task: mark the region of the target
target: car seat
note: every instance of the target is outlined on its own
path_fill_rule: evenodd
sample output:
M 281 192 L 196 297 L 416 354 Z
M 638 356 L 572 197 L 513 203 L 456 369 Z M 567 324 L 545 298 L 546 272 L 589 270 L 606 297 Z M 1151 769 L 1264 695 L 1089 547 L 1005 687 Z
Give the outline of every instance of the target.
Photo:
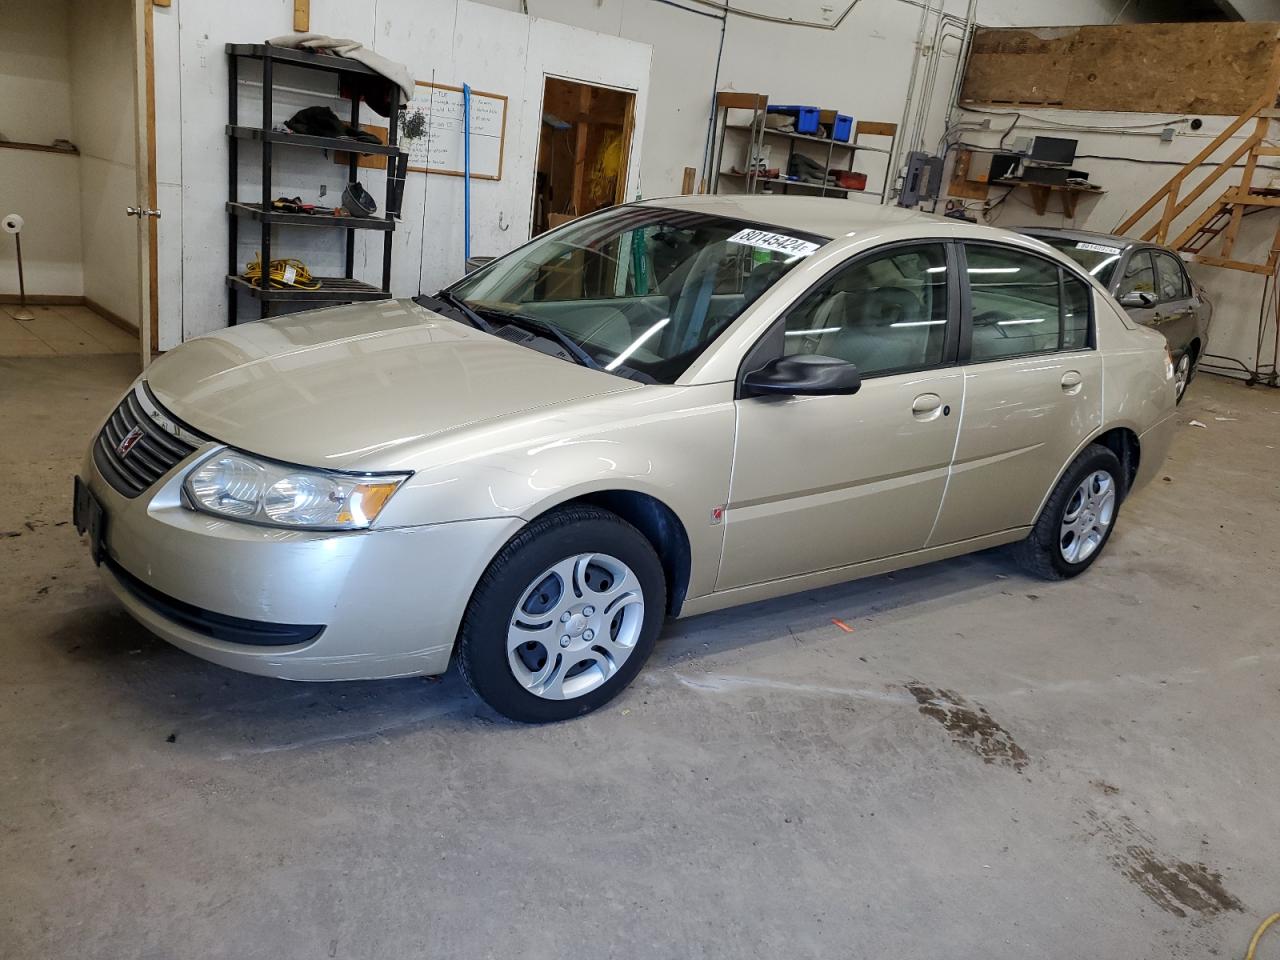
M 920 298 L 914 291 L 902 286 L 886 286 L 853 291 L 832 292 L 815 311 L 812 333 L 817 339 L 812 352 L 852 362 L 865 372 L 924 367 L 934 352 L 930 348 L 942 334 L 943 326 L 904 326 L 931 319 Z

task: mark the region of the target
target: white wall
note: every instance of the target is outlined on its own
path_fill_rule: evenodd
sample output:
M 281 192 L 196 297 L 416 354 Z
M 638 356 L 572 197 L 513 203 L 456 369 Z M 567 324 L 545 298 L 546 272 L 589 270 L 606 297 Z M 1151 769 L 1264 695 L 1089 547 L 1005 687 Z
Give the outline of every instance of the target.
M 124 214 L 125 207 L 136 204 L 134 77 L 134 27 L 131 0 L 71 0 L 70 12 L 71 111 L 77 145 L 81 151 L 78 190 L 81 229 L 79 238 L 83 268 L 83 295 L 88 299 L 136 326 L 139 320 L 137 227 L 135 221 Z
M 819 103 L 865 119 L 901 121 L 922 10 L 899 0 L 860 0 L 835 31 L 765 22 L 736 15 L 728 16 L 717 85 L 714 80 L 721 21 L 651 0 L 527 0 L 532 13 L 647 42 L 654 48 L 647 140 L 644 144 L 641 188 L 648 197 L 678 192 L 683 166 L 700 167 L 713 88 L 767 93 L 773 102 Z M 1080 165 L 1109 191 L 1101 197 L 1082 199 L 1073 226 L 1109 231 L 1227 125 L 1230 118 L 1204 117 L 1204 128 L 1194 133 L 1183 123 L 1172 145 L 1149 135 L 1174 118 L 1136 114 L 1089 114 L 1053 110 L 1025 113 L 1017 133 L 1078 137 L 1081 153 L 1132 159 L 1081 159 Z M 1195 265 L 1190 268 L 1214 299 L 1215 311 L 1211 350 L 1253 362 L 1262 279 L 1250 274 Z M 987 26 L 1062 25 L 1135 21 L 1139 5 L 1116 0 L 979 0 L 975 19 Z M 928 92 L 919 76 L 913 98 L 928 100 L 929 113 L 921 147 L 935 152 L 942 137 L 960 42 L 942 43 L 936 81 Z M 830 23 L 847 4 L 798 0 L 742 0 L 733 7 L 770 15 Z M 1244 221 L 1235 255 L 1255 261 L 1265 259 L 1280 213 L 1261 213 Z M 1019 192 L 998 208 L 993 221 L 1000 225 L 1062 224 L 1061 215 L 1036 216 Z M 869 174 L 869 190 L 878 191 L 884 166 L 878 156 L 866 155 L 854 165 Z M 1120 127 L 1124 132 L 1065 131 L 1052 123 Z M 994 146 L 998 136 L 965 131 L 964 140 Z M 946 12 L 962 16 L 968 5 L 960 0 L 947 0 Z M 712 7 L 694 0 L 680 0 L 686 8 L 715 13 Z M 522 0 L 485 0 L 508 9 L 516 9 Z M 1001 131 L 1013 117 L 991 116 L 993 127 Z M 960 113 L 955 118 L 980 119 L 986 115 Z M 1262 354 L 1270 358 L 1273 340 L 1266 341 Z M 1198 202 L 1182 223 L 1204 209 Z M 1213 189 L 1219 193 L 1238 173 Z M 1226 155 L 1238 140 L 1217 154 Z
M 500 254 L 527 239 L 543 77 L 549 74 L 638 90 L 637 129 L 628 197 L 677 194 L 685 166 L 701 168 L 714 89 L 766 92 L 774 102 L 794 101 L 836 107 L 861 119 L 900 121 L 923 7 L 908 0 L 860 0 L 835 30 L 785 24 L 733 15 L 722 21 L 714 4 L 678 0 L 688 11 L 654 0 L 382 0 L 376 3 L 318 0 L 312 4 L 312 30 L 359 40 L 408 65 L 420 77 L 509 94 L 505 179 L 473 185 L 473 254 Z M 257 41 L 290 31 L 292 6 L 287 0 L 233 0 L 221 4 L 185 3 L 155 10 L 161 222 L 161 345 L 165 347 L 226 323 L 224 287 L 226 225 L 221 203 L 225 176 L 225 41 Z M 457 178 L 410 174 L 403 220 L 396 232 L 392 288 L 398 296 L 433 289 L 462 270 L 462 192 Z M 1123 0 L 980 0 L 976 18 L 985 24 L 1093 23 L 1130 18 Z M 846 6 L 815 0 L 744 0 L 734 6 L 760 14 L 832 23 Z M 931 101 L 930 128 L 940 134 L 959 44 L 946 45 L 934 89 L 918 93 Z M 338 265 L 335 241 L 296 233 L 285 242 L 321 271 Z M 356 272 L 375 279 L 381 239 L 362 234 Z M 878 191 L 886 167 L 880 155 L 867 154 L 855 167 L 869 173 L 870 189 Z M 304 185 L 310 168 L 301 165 L 281 171 Z M 361 177 L 375 197 L 381 198 L 381 175 Z M 251 259 L 257 246 L 245 240 L 236 261 Z M 965 0 L 946 0 L 948 13 L 964 14 Z
M 919 5 L 901 0 L 860 0 L 835 30 L 784 24 L 731 14 L 724 22 L 724 47 L 720 54 L 721 22 L 713 5 L 693 0 L 680 0 L 683 10 L 655 0 L 527 0 L 530 14 L 651 44 L 653 57 L 647 126 L 651 133 L 644 144 L 640 184 L 645 197 L 678 194 L 685 166 L 701 169 L 712 98 L 716 89 L 768 94 L 772 103 L 803 103 L 835 108 L 862 120 L 900 121 L 922 12 Z M 976 17 L 986 25 L 1109 23 L 1123 10 L 1124 0 L 981 0 Z M 844 0 L 748 0 L 732 6 L 755 13 L 830 24 L 849 3 Z M 869 191 L 878 192 L 886 168 L 880 156 L 866 153 L 854 167 L 869 174 Z M 934 116 L 942 114 L 954 66 L 954 44 L 947 48 L 949 67 L 940 68 Z M 963 16 L 968 5 L 961 0 L 946 0 L 946 12 Z M 524 0 L 484 0 L 505 9 L 518 10 Z
M 46 144 L 56 139 L 72 140 L 71 87 L 68 34 L 68 0 L 0 0 L 0 132 L 7 140 Z M 0 148 L 0 216 L 12 212 L 20 213 L 27 222 L 22 236 L 27 293 L 76 297 L 82 293 L 78 180 L 81 158 L 69 155 Z M 0 294 L 17 294 L 18 286 L 13 238 L 0 234 Z
M 499 255 L 528 239 L 544 75 L 552 74 L 636 91 L 638 118 L 632 156 L 643 140 L 650 51 L 646 45 L 461 0 L 381 0 L 377 4 L 321 0 L 312 3 L 312 30 L 355 39 L 406 65 L 421 79 L 503 93 L 509 96 L 503 180 L 472 182 L 472 254 Z M 293 5 L 283 0 L 236 0 L 218 4 L 178 3 L 155 11 L 158 176 L 161 208 L 161 348 L 223 326 L 227 321 L 225 288 L 227 223 L 224 210 L 228 157 L 224 126 L 227 114 L 225 42 L 257 42 L 291 31 Z M 411 173 L 406 188 L 403 217 L 395 230 L 392 291 L 401 296 L 434 289 L 463 272 L 463 187 L 461 178 Z M 273 191 L 331 205 L 339 202 L 346 171 L 318 152 L 276 148 Z M 292 226 L 274 233 L 272 257 L 300 256 L 316 274 L 341 273 L 342 250 L 339 233 Z M 273 119 L 278 124 L 300 106 L 325 102 L 339 108 L 334 85 L 308 71 L 276 76 L 282 85 Z M 364 230 L 357 234 L 356 275 L 375 283 L 380 280 L 381 236 Z M 241 198 L 260 199 L 255 158 L 241 145 Z M 244 221 L 236 261 L 239 270 L 259 248 L 249 221 Z M 241 101 L 246 123 L 260 122 L 255 87 L 244 84 Z M 359 179 L 382 205 L 384 180 L 382 172 L 363 170 Z M 639 164 L 632 163 L 627 195 L 634 195 L 639 185 Z M 387 123 L 365 108 L 364 122 Z M 164 260 L 180 248 L 180 262 Z M 320 200 L 321 183 L 329 190 Z

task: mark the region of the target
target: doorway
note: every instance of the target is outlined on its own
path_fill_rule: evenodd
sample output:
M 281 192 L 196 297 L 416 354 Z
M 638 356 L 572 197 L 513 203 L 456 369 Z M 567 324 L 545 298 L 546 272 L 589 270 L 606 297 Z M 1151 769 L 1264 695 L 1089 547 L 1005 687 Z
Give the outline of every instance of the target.
M 634 124 L 635 92 L 547 76 L 545 83 L 534 192 L 531 234 L 535 236 L 572 219 L 625 201 L 629 157 Z
M 0 142 L 0 217 L 17 214 L 18 237 L 0 234 L 0 355 L 42 356 L 64 354 L 141 353 L 152 332 L 151 285 L 154 219 L 142 224 L 125 213 L 128 206 L 143 214 L 153 208 L 154 163 L 150 159 L 146 126 L 137 124 L 139 91 L 147 92 L 141 69 L 149 62 L 143 27 L 150 22 L 151 0 L 9 0 L 0 47 L 11 67 L 6 79 L 7 106 L 0 108 L 0 125 L 9 139 Z M 22 254 L 21 282 L 16 253 L 20 241 Z

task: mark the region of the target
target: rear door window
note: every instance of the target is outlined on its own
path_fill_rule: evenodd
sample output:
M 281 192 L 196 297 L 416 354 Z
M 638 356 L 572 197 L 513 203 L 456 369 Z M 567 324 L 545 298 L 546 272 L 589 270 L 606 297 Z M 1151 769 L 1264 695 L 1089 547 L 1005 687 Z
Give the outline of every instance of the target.
M 970 293 L 971 339 L 970 360 L 983 361 L 1057 351 L 1060 347 L 1062 307 L 1059 267 L 1046 259 L 1014 249 L 982 245 L 966 245 L 966 275 Z

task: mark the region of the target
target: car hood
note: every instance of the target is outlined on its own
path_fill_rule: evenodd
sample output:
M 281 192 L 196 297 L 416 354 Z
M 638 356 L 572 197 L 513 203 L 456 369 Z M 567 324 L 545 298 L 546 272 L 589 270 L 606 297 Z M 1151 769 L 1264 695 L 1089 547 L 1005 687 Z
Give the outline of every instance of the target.
M 376 470 L 399 459 L 405 448 L 452 430 L 558 404 L 639 387 L 637 383 L 577 365 L 504 340 L 441 316 L 407 299 L 343 306 L 241 325 L 188 342 L 154 362 L 144 376 L 159 402 L 175 417 L 204 434 L 249 452 L 301 465 Z

